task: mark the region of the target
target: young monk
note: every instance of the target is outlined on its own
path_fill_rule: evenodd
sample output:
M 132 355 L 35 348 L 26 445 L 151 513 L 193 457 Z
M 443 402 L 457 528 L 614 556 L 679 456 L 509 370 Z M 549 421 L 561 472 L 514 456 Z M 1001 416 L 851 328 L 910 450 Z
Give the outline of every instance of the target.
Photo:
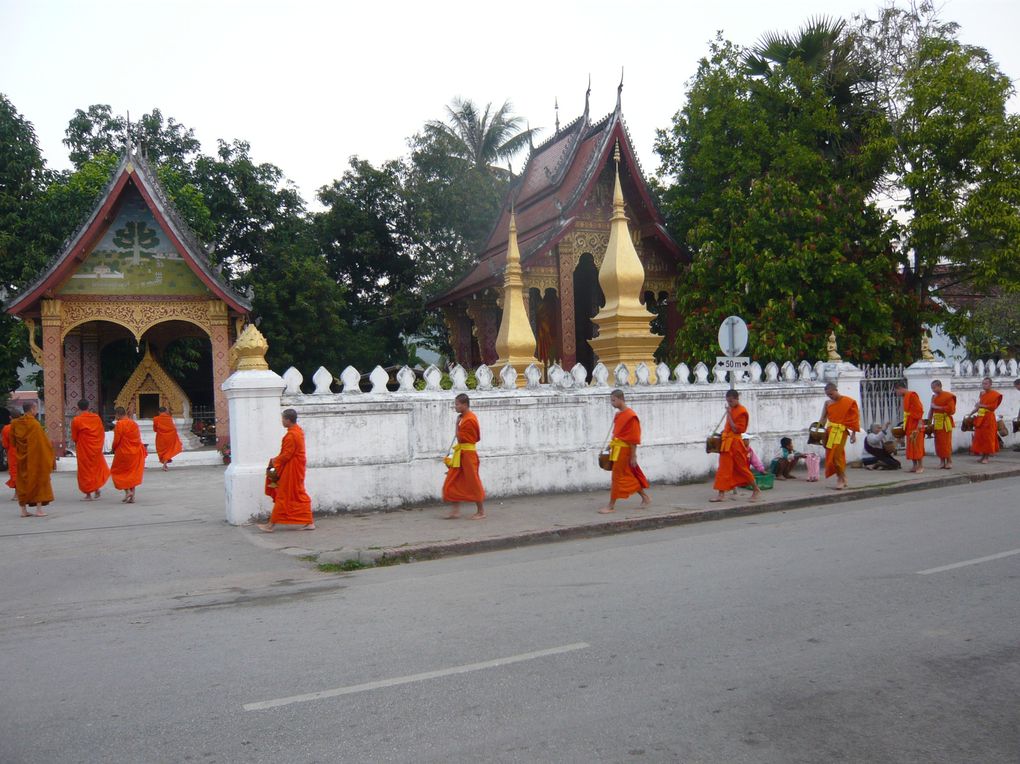
M 901 380 L 896 382 L 895 387 L 896 394 L 901 397 L 903 408 L 903 425 L 906 443 L 906 457 L 912 461 L 912 467 L 908 472 L 919 473 L 923 472 L 923 462 L 925 451 L 923 418 L 924 414 L 924 408 L 917 393 L 909 390 L 906 381 Z
M 711 502 L 723 502 L 726 492 L 740 486 L 752 486 L 751 501 L 759 501 L 761 492 L 750 469 L 748 451 L 742 437 L 749 424 L 749 412 L 739 403 L 739 393 L 735 390 L 728 390 L 726 394 L 726 412 L 718 465 L 714 485 L 718 495 L 710 499 Z
M 109 479 L 111 472 L 103 452 L 105 433 L 105 428 L 101 418 L 89 410 L 89 402 L 82 398 L 77 404 L 80 413 L 72 419 L 70 436 L 76 447 L 77 471 L 77 478 L 80 491 L 85 495 L 85 502 L 100 498 L 101 489 Z
M 147 456 L 147 450 L 142 441 L 137 423 L 128 417 L 124 407 L 117 407 L 115 411 L 116 421 L 112 445 L 114 454 L 111 472 L 115 488 L 124 491 L 123 503 L 134 503 L 136 489 L 143 481 L 145 460 Z
M 614 513 L 617 499 L 625 499 L 637 492 L 642 498 L 640 508 L 644 508 L 651 504 L 651 498 L 646 492 L 649 482 L 638 465 L 637 450 L 641 440 L 641 426 L 637 415 L 626 403 L 623 391 L 618 388 L 611 392 L 610 403 L 617 411 L 614 418 L 613 437 L 609 444 L 611 459 L 613 465 L 610 500 L 607 506 L 598 511 L 602 514 Z
M 160 407 L 158 415 L 153 418 L 153 428 L 155 435 L 155 444 L 157 455 L 163 471 L 168 471 L 168 466 L 174 457 L 183 451 L 183 447 L 173 419 L 166 407 Z
M 17 453 L 13 441 L 11 433 L 12 424 L 5 424 L 0 432 L 0 438 L 2 438 L 2 445 L 6 452 L 9 476 L 5 485 L 15 490 L 11 498 L 12 501 L 17 499 L 16 485 L 17 467 Z
M 934 435 L 936 455 L 940 458 L 940 469 L 952 469 L 953 433 L 955 424 L 953 419 L 956 409 L 956 395 L 943 390 L 943 386 L 941 380 L 935 380 L 930 384 L 933 393 L 929 411 L 929 417 L 932 421 Z
M 455 399 L 454 406 L 457 413 L 456 436 L 452 456 L 448 461 L 448 470 L 443 489 L 443 501 L 453 503 L 450 512 L 443 517 L 447 520 L 460 517 L 460 501 L 475 502 L 476 512 L 470 519 L 477 520 L 486 518 L 484 506 L 485 491 L 479 476 L 479 461 L 475 447 L 480 440 L 480 427 L 477 417 L 470 409 L 470 401 L 468 395 L 461 393 Z
M 857 402 L 848 396 L 841 395 L 836 384 L 830 382 L 825 385 L 825 393 L 828 399 L 824 405 L 819 422 L 822 426 L 827 424 L 826 431 L 825 455 L 826 463 L 826 478 L 837 475 L 836 490 L 842 490 L 849 487 L 846 477 L 846 462 L 845 447 L 848 437 L 850 443 L 856 443 L 856 434 L 860 429 L 860 420 Z
M 23 406 L 24 415 L 17 418 L 11 423 L 11 437 L 14 443 L 17 459 L 16 490 L 22 517 L 39 516 L 46 516 L 47 513 L 36 507 L 48 505 L 54 498 L 50 476 L 55 466 L 54 453 L 49 439 L 36 417 L 38 408 L 36 402 L 26 402 Z M 27 507 L 34 508 L 30 512 Z
M 285 409 L 281 416 L 282 424 L 286 431 L 282 440 L 280 453 L 270 461 L 277 475 L 277 486 L 270 487 L 268 477 L 265 491 L 274 501 L 273 509 L 268 523 L 256 525 L 263 532 L 272 533 L 278 524 L 301 526 L 301 530 L 315 530 L 312 511 L 311 500 L 305 489 L 306 462 L 305 437 L 302 429 L 297 423 L 298 413 L 293 409 Z
M 986 376 L 982 381 L 982 392 L 977 403 L 971 413 L 976 415 L 971 450 L 974 454 L 979 456 L 978 463 L 987 464 L 991 456 L 999 450 L 997 423 L 995 412 L 1003 399 L 1002 394 L 992 389 L 992 379 Z

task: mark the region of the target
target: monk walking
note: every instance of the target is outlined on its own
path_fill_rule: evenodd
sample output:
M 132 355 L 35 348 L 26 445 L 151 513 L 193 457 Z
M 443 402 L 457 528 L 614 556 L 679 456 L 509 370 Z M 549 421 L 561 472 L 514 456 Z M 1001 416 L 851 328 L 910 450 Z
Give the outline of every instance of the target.
M 17 455 L 14 445 L 11 433 L 11 429 L 12 425 L 9 423 L 4 425 L 0 434 L 0 438 L 2 438 L 2 446 L 6 451 L 9 476 L 5 485 L 15 490 L 11 498 L 12 501 L 17 499 L 16 485 L 17 467 Z
M 17 459 L 16 490 L 22 517 L 39 516 L 47 516 L 45 512 L 37 507 L 48 505 L 54 499 L 50 475 L 55 467 L 54 454 L 50 441 L 36 417 L 38 407 L 35 402 L 26 402 L 23 406 L 24 415 L 17 418 L 11 423 L 11 437 L 14 443 Z M 30 512 L 27 507 L 34 508 Z
M 906 457 L 912 461 L 913 465 L 909 472 L 918 473 L 923 472 L 923 462 L 925 451 L 923 418 L 924 414 L 924 408 L 919 396 L 916 392 L 909 390 L 906 382 L 901 380 L 895 384 L 895 393 L 902 398 L 904 435 L 906 442 Z
M 846 477 L 846 461 L 845 446 L 848 439 L 850 443 L 856 443 L 856 434 L 860 429 L 860 421 L 858 405 L 856 401 L 848 396 L 841 395 L 836 384 L 830 382 L 825 385 L 825 393 L 829 400 L 824 404 L 819 423 L 826 426 L 825 458 L 826 462 L 825 478 L 837 475 L 836 490 L 842 490 L 849 487 Z
M 650 496 L 646 493 L 649 483 L 643 472 L 638 465 L 637 450 L 641 440 L 641 426 L 637 415 L 626 403 L 623 391 L 617 388 L 611 392 L 610 403 L 617 411 L 614 420 L 612 439 L 609 443 L 611 461 L 613 465 L 610 500 L 607 506 L 599 510 L 602 515 L 615 512 L 616 500 L 629 498 L 634 492 L 642 496 L 641 509 L 651 504 Z
M 89 402 L 82 398 L 77 404 L 80 413 L 72 419 L 70 436 L 76 447 L 77 471 L 77 479 L 80 491 L 85 495 L 85 502 L 100 498 L 101 489 L 109 479 L 111 472 L 103 453 L 105 430 L 102 420 L 96 413 L 89 411 Z
M 722 502 L 727 492 L 741 486 L 752 486 L 751 501 L 756 501 L 761 497 L 761 492 L 750 469 L 747 447 L 742 437 L 749 424 L 749 412 L 739 403 L 739 394 L 735 389 L 726 392 L 726 413 L 719 458 L 719 463 L 714 484 L 717 494 L 710 502 Z
M 158 459 L 162 466 L 162 471 L 168 471 L 168 466 L 174 457 L 183 451 L 183 447 L 173 419 L 166 407 L 160 407 L 158 415 L 153 418 L 153 429 L 155 433 L 155 443 Z
M 314 530 L 315 526 L 312 513 L 311 500 L 305 489 L 306 460 L 305 437 L 302 429 L 297 423 L 297 412 L 293 409 L 286 409 L 282 414 L 282 424 L 286 431 L 282 440 L 280 453 L 270 461 L 277 475 L 276 486 L 271 488 L 267 477 L 266 494 L 275 500 L 268 523 L 256 525 L 263 532 L 273 532 L 276 524 L 301 525 L 303 530 Z
M 971 448 L 972 453 L 979 456 L 978 463 L 987 464 L 991 456 L 999 451 L 999 445 L 995 412 L 1003 399 L 1002 394 L 992 389 L 992 379 L 986 376 L 982 381 L 982 392 L 977 403 L 971 413 L 975 415 L 973 437 Z
M 116 421 L 112 446 L 114 455 L 111 472 L 115 488 L 125 493 L 122 503 L 134 503 L 136 487 L 143 482 L 145 460 L 147 456 L 147 450 L 142 442 L 138 425 L 127 416 L 126 409 L 118 406 L 115 410 Z
M 477 416 L 470 410 L 470 400 L 467 394 L 461 393 L 455 399 L 454 406 L 457 413 L 456 434 L 451 456 L 447 459 L 448 470 L 443 489 L 443 500 L 452 504 L 450 512 L 443 517 L 447 520 L 460 517 L 460 502 L 475 502 L 476 512 L 470 519 L 482 519 L 486 517 L 484 506 L 485 492 L 479 473 L 479 460 L 476 447 L 480 439 L 480 426 Z
M 928 417 L 932 420 L 934 435 L 936 455 L 940 458 L 940 469 L 952 469 L 953 437 L 954 424 L 953 416 L 956 410 L 956 395 L 943 390 L 943 386 L 941 380 L 935 380 L 930 384 L 933 394 Z

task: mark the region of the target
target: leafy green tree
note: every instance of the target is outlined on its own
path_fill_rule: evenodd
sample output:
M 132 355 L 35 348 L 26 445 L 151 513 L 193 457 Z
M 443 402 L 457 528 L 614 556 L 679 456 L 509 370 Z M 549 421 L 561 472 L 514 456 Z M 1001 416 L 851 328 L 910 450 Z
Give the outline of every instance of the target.
M 128 221 L 123 227 L 114 232 L 113 243 L 124 249 L 132 249 L 132 265 L 139 265 L 142 250 L 151 250 L 159 244 L 159 239 L 155 231 L 142 221 Z
M 192 129 L 176 122 L 172 117 L 165 121 L 160 109 L 154 109 L 129 126 L 126 117 L 114 115 L 110 106 L 105 104 L 93 104 L 85 110 L 77 109 L 66 130 L 63 142 L 69 151 L 69 157 L 76 168 L 80 168 L 88 161 L 100 154 L 107 153 L 117 155 L 121 152 L 129 133 L 134 146 L 145 154 L 149 161 L 155 165 L 171 167 L 178 171 L 190 167 L 201 146 Z
M 677 336 L 676 352 L 685 359 L 713 356 L 719 322 L 732 312 L 747 317 L 751 331 L 749 352 L 758 359 L 820 358 L 829 332 L 836 330 L 842 352 L 858 361 L 905 357 L 903 322 L 916 322 L 916 310 L 903 296 L 888 238 L 890 221 L 869 199 L 875 176 L 885 164 L 843 140 L 847 133 L 881 135 L 881 124 L 873 124 L 863 103 L 851 109 L 860 118 L 855 125 L 846 124 L 847 111 L 835 105 L 827 76 L 819 76 L 819 67 L 793 54 L 757 72 L 743 50 L 718 38 L 690 84 L 688 103 L 674 118 L 671 129 L 659 131 L 656 149 L 662 161 L 662 174 L 674 181 L 663 189 L 664 208 L 673 234 L 690 249 L 693 264 L 681 274 L 676 306 L 685 320 Z
M 507 162 L 529 145 L 538 129 L 524 128 L 524 118 L 512 115 L 512 102 L 506 101 L 494 111 L 490 102 L 482 111 L 472 100 L 456 97 L 446 109 L 448 122 L 434 120 L 427 123 L 426 131 L 436 138 L 442 138 L 451 155 L 483 171 L 508 177 L 510 172 L 496 165 L 500 162 Z

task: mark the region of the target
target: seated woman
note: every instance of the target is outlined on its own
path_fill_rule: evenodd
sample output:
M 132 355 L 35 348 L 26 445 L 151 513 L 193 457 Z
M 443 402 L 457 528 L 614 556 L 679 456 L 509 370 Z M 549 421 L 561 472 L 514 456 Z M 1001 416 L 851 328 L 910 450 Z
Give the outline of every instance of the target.
M 794 450 L 792 439 L 788 437 L 783 437 L 780 442 L 780 455 L 771 461 L 770 468 L 771 472 L 779 479 L 795 479 L 791 472 L 800 459 L 804 458 L 804 454 Z

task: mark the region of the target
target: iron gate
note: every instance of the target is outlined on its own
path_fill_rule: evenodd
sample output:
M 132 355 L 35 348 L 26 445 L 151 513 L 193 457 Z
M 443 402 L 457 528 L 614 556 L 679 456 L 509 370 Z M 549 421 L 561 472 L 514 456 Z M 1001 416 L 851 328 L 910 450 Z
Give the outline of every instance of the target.
M 905 367 L 901 365 L 891 364 L 862 365 L 865 376 L 861 381 L 860 408 L 862 430 L 867 430 L 874 423 L 884 424 L 889 421 L 894 425 L 901 421 L 903 406 L 901 401 L 895 392 L 895 383 L 903 378 Z

